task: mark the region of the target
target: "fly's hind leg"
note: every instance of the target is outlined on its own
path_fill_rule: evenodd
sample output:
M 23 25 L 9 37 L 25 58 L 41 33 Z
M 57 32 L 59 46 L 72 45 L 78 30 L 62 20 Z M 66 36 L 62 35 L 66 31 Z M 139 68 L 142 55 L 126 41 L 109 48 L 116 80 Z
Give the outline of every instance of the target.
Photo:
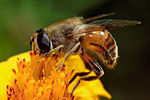
M 75 80 L 77 76 L 85 76 L 91 73 L 93 69 L 93 68 L 89 63 L 88 58 L 84 57 L 85 56 L 80 56 L 84 62 L 85 66 L 88 66 L 89 68 L 89 72 L 81 72 L 75 73 L 75 74 L 72 78 L 68 83 L 69 85 Z
M 82 80 L 86 81 L 90 81 L 95 80 L 101 78 L 104 74 L 104 72 L 100 65 L 94 61 L 90 58 L 88 58 L 88 62 L 91 66 L 92 71 L 94 67 L 96 67 L 99 74 L 94 76 L 81 77 L 76 84 L 73 89 L 72 92 L 72 94 L 77 87 L 81 81 Z M 71 80 L 72 80 L 72 79 L 71 78 Z

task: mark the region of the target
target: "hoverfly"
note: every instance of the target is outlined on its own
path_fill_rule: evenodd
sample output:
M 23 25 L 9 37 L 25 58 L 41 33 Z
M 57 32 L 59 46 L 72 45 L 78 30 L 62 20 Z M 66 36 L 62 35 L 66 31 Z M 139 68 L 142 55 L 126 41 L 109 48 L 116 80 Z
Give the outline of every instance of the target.
M 89 18 L 84 19 L 83 17 L 74 17 L 58 22 L 55 23 L 45 28 L 38 30 L 33 34 L 29 43 L 32 45 L 34 51 L 35 49 L 39 54 L 39 55 L 44 53 L 43 57 L 48 56 L 54 52 L 63 52 L 64 56 L 64 59 L 60 65 L 57 69 L 58 70 L 59 70 L 67 59 L 73 54 L 77 54 L 81 57 L 85 64 L 89 67 L 90 71 L 88 72 L 76 73 L 73 78 L 69 81 L 70 85 L 76 77 L 79 76 L 84 76 L 88 75 L 91 71 L 95 71 L 97 75 L 93 76 L 81 77 L 76 84 L 73 89 L 72 92 L 76 89 L 79 84 L 81 80 L 89 81 L 93 80 L 98 79 L 103 76 L 104 72 L 101 66 L 100 66 L 102 62 L 106 67 L 110 68 L 114 68 L 116 61 L 118 57 L 118 48 L 115 40 L 108 30 L 139 24 L 142 22 L 129 20 L 111 19 L 102 19 L 101 18 L 112 15 L 112 13 L 108 13 L 110 14 L 104 14 Z

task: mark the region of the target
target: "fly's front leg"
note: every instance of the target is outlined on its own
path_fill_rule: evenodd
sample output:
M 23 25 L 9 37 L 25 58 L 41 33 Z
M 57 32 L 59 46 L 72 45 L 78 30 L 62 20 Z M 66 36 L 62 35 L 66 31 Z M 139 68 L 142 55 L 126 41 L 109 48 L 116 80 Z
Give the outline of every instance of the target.
M 57 52 L 61 49 L 64 48 L 64 45 L 61 45 L 57 47 L 49 51 L 49 52 L 42 56 L 42 58 L 49 56 L 52 52 Z
M 56 70 L 58 71 L 62 66 L 71 54 L 73 54 L 80 46 L 80 42 L 78 42 L 69 52 L 65 55 L 64 59 L 60 65 Z
M 95 67 L 96 67 L 99 74 L 94 76 L 81 77 L 76 84 L 73 89 L 72 92 L 72 94 L 77 87 L 81 81 L 82 80 L 86 81 L 90 81 L 95 80 L 101 78 L 104 74 L 104 72 L 100 65 L 91 59 L 88 60 L 90 61 L 89 64 L 93 66 L 91 68 L 93 69 Z
M 44 58 L 48 56 L 53 52 L 58 52 L 61 48 L 65 48 L 63 47 L 65 46 L 61 45 L 53 49 L 41 57 L 38 61 L 39 63 L 43 57 Z M 41 52 L 39 52 L 39 55 L 41 55 Z

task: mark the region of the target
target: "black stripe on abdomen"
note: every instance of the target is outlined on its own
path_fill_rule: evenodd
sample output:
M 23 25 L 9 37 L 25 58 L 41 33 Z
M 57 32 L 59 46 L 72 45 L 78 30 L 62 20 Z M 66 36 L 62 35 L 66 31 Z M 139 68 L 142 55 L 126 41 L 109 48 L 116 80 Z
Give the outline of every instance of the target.
M 107 44 L 107 48 L 110 48 L 113 44 L 114 46 L 114 42 L 115 43 L 113 39 L 111 37 L 111 41 Z
M 110 38 L 110 34 L 108 34 L 106 41 L 107 42 Z

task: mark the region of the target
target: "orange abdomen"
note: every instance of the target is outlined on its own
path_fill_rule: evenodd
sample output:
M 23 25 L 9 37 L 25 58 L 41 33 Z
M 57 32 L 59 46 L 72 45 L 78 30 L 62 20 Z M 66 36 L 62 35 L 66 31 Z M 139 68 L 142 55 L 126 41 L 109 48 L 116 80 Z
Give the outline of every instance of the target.
M 83 52 L 90 56 L 94 60 L 98 61 L 99 60 L 105 64 L 108 68 L 114 68 L 114 66 L 116 62 L 116 60 L 118 56 L 118 52 L 116 43 L 114 39 L 110 33 L 108 33 L 110 32 L 106 30 L 102 30 L 98 29 L 100 30 L 94 31 L 89 32 L 86 36 L 84 36 L 82 40 L 83 40 L 82 42 Z

